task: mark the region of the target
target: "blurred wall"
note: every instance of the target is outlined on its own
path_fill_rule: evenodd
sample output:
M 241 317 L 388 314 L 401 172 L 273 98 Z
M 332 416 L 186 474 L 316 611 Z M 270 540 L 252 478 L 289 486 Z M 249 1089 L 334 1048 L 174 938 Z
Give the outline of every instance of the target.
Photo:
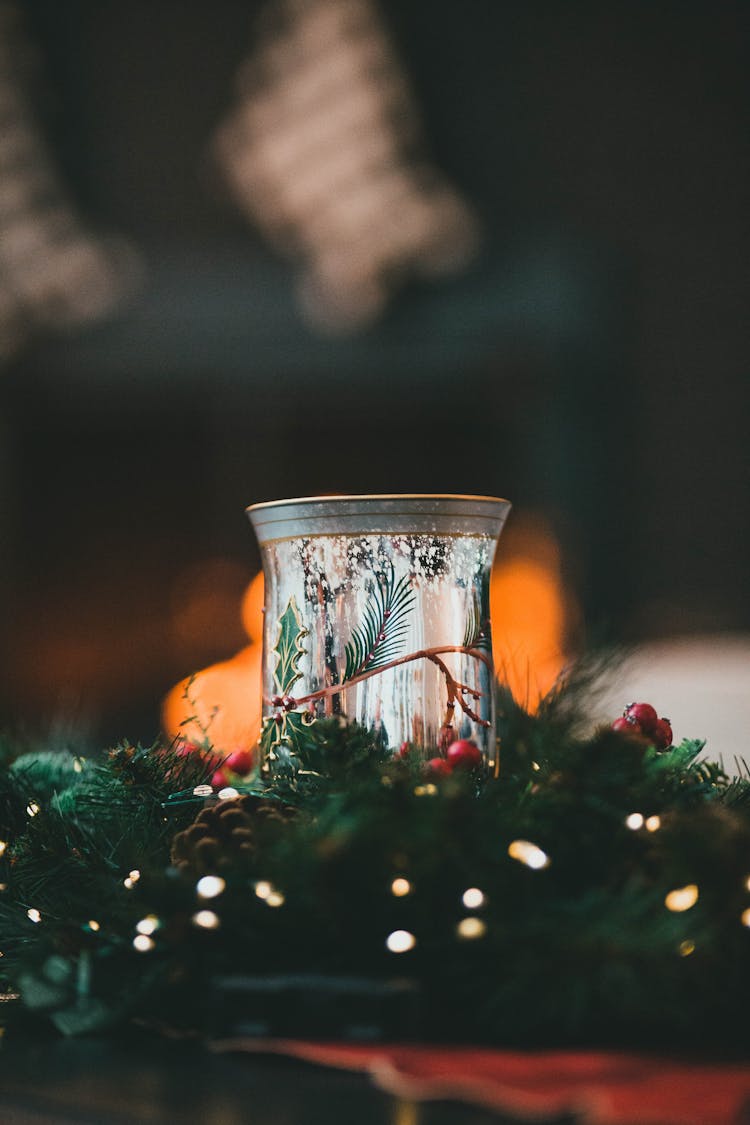
M 176 680 L 244 643 L 237 606 L 258 558 L 242 509 L 250 501 L 329 490 L 488 492 L 508 495 L 519 510 L 543 514 L 563 546 L 567 580 L 583 605 L 588 626 L 625 640 L 750 627 L 750 470 L 746 447 L 750 407 L 747 335 L 747 6 L 742 3 L 499 3 L 495 0 L 386 2 L 381 7 L 420 105 L 432 159 L 480 216 L 483 251 L 468 272 L 441 283 L 410 281 L 399 290 L 381 321 L 351 338 L 320 337 L 299 319 L 291 271 L 233 205 L 210 156 L 211 136 L 232 106 L 234 76 L 250 46 L 257 4 L 200 0 L 115 2 L 27 0 L 27 26 L 40 55 L 34 105 L 72 198 L 90 225 L 128 238 L 143 262 L 141 288 L 114 316 L 83 331 L 33 336 L 0 371 L 2 573 L 5 593 L 0 714 L 38 717 L 63 707 L 89 714 L 102 736 L 155 733 L 160 696 Z

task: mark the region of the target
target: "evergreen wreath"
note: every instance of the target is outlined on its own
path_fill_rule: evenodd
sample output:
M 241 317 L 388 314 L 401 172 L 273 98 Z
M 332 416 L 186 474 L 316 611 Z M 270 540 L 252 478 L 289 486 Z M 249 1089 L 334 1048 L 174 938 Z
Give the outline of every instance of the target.
M 495 778 L 469 768 L 431 772 L 416 752 L 392 753 L 375 734 L 331 718 L 294 730 L 303 743 L 304 770 L 248 779 L 220 801 L 208 783 L 220 760 L 210 746 L 119 746 L 94 762 L 63 752 L 18 753 L 6 744 L 0 779 L 0 986 L 19 998 L 2 1006 L 7 1019 L 49 1020 L 68 1035 L 109 1027 L 136 1017 L 203 1032 L 241 1026 L 323 1033 L 326 1025 L 309 1021 L 310 993 L 355 994 L 361 1018 L 380 1034 L 500 1044 L 681 1044 L 750 1046 L 746 1013 L 750 990 L 750 780 L 744 765 L 738 779 L 701 757 L 703 743 L 692 739 L 662 750 L 630 729 L 581 730 L 581 706 L 591 688 L 585 669 L 559 685 L 532 716 L 501 689 L 497 701 L 501 769 Z M 355 670 L 373 646 L 368 636 L 350 656 Z M 267 993 L 272 981 L 287 983 L 274 1000 Z

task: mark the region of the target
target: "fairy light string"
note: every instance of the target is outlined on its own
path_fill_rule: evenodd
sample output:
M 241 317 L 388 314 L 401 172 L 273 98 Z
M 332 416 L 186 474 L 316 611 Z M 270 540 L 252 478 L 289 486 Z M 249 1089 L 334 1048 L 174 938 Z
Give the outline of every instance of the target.
M 605 996 L 614 1037 L 629 1008 L 679 1037 L 687 1008 L 718 1028 L 746 989 L 750 948 L 750 786 L 700 759 L 702 745 L 687 741 L 660 753 L 607 729 L 581 739 L 555 713 L 531 717 L 500 698 L 501 773 L 468 770 L 443 777 L 426 773 L 417 755 L 391 756 L 380 740 L 336 719 L 320 720 L 311 736 L 309 767 L 265 782 L 251 773 L 239 796 L 219 796 L 208 782 L 206 755 L 179 755 L 171 748 L 117 748 L 93 773 L 85 767 L 63 797 L 35 782 L 36 815 L 28 817 L 29 790 L 8 777 L 0 800 L 15 800 L 16 817 L 0 824 L 2 978 L 9 991 L 48 972 L 60 974 L 60 1007 L 74 1005 L 78 986 L 114 1021 L 116 998 L 124 989 L 137 1007 L 146 981 L 180 981 L 181 1004 L 190 1008 L 192 991 L 205 997 L 217 974 L 349 972 L 359 979 L 407 978 L 430 995 L 436 1033 L 482 1034 L 499 1043 L 517 1035 L 573 1033 L 571 996 L 578 996 L 581 1028 L 601 1018 L 586 997 Z M 602 986 L 612 971 L 630 982 L 626 1005 Z M 173 859 L 174 842 L 181 833 L 194 841 L 182 868 Z M 691 974 L 700 972 L 701 990 L 692 992 Z M 544 1023 L 550 1009 L 557 1014 L 554 1029 Z M 107 970 L 118 965 L 116 983 Z

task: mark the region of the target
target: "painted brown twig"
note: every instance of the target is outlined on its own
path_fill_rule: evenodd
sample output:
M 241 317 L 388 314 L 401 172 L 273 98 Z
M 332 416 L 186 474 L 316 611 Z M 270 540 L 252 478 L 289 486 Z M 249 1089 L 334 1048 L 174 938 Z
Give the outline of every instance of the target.
M 440 646 L 421 650 L 392 660 L 376 668 L 365 671 L 342 683 L 334 684 L 297 698 L 288 697 L 284 698 L 284 710 L 294 709 L 340 694 L 353 686 L 390 669 L 424 658 L 438 667 L 445 678 L 448 698 L 447 708 L 449 717 L 456 703 L 467 716 L 480 725 L 486 727 L 491 725 L 489 721 L 481 718 L 464 697 L 469 694 L 473 699 L 481 698 L 484 693 L 461 682 L 455 678 L 441 657 L 451 653 L 462 653 L 480 661 L 492 672 L 492 662 L 487 654 L 474 647 L 461 646 Z

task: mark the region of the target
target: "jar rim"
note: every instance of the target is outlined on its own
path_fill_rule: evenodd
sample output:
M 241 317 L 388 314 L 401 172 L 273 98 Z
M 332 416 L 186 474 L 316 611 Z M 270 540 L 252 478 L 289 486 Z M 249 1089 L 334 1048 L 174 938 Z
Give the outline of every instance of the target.
M 393 500 L 398 501 L 427 500 L 466 501 L 498 503 L 509 506 L 510 501 L 501 497 L 482 495 L 446 493 L 403 493 L 381 494 L 364 493 L 360 494 L 333 494 L 292 498 L 268 501 L 251 504 L 245 509 L 248 513 L 270 508 L 275 508 L 288 505 L 311 504 L 333 501 L 374 501 Z

